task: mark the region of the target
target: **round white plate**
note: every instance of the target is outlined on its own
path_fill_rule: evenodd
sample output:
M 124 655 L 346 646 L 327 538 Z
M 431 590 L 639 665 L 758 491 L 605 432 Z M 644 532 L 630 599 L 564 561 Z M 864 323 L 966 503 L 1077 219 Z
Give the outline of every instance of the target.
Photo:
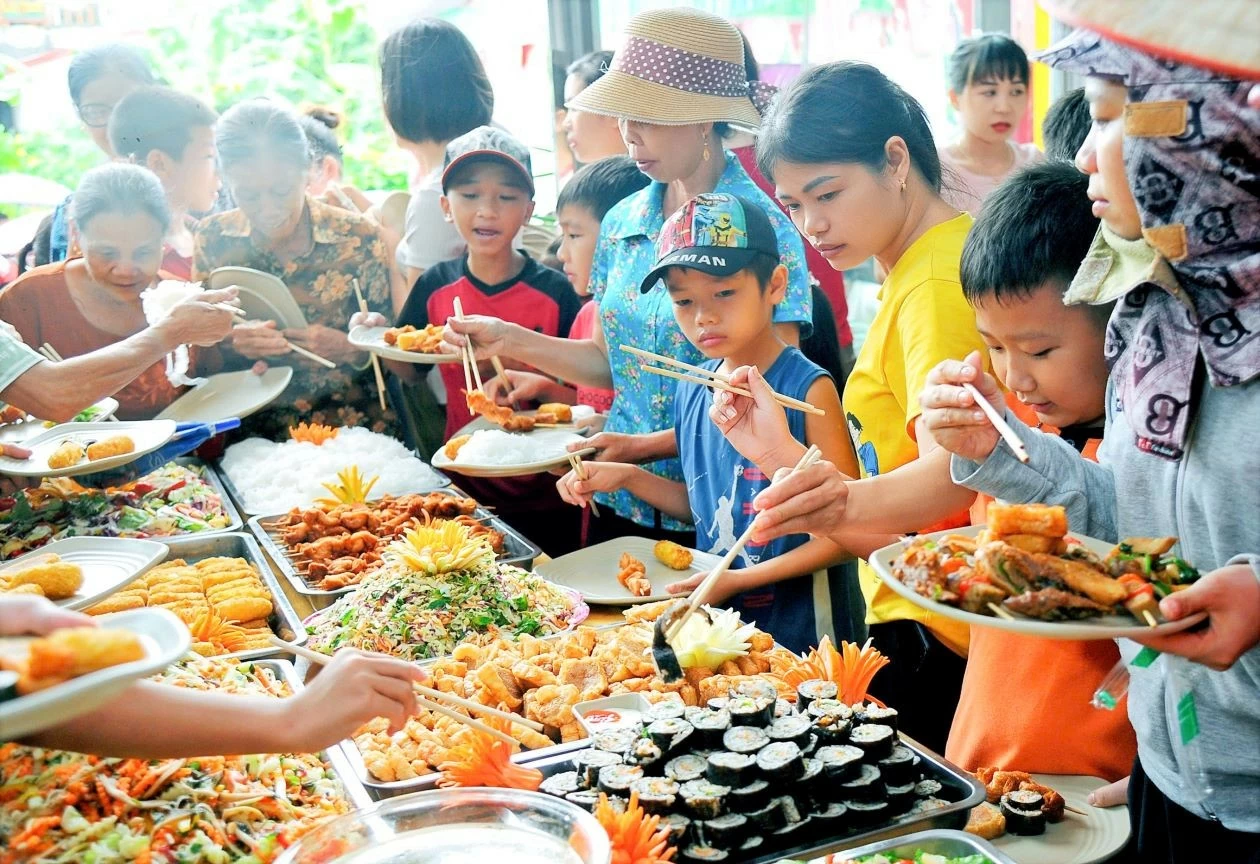
M 381 327 L 368 327 L 360 325 L 350 330 L 348 340 L 351 345 L 389 360 L 418 364 L 434 364 L 456 362 L 460 361 L 460 355 L 444 353 L 423 353 L 403 350 L 384 343 L 384 333 L 391 328 Z
M 441 471 L 452 472 L 475 477 L 506 477 L 532 475 L 547 472 L 555 468 L 568 466 L 571 454 L 585 457 L 596 452 L 594 448 L 584 448 L 572 454 L 565 451 L 565 445 L 583 431 L 572 426 L 557 428 L 539 428 L 523 433 L 511 433 L 524 436 L 537 446 L 539 457 L 527 462 L 509 465 L 491 465 L 457 462 L 447 457 L 444 448 L 440 448 L 434 453 L 431 461 L 432 467 Z M 483 417 L 479 417 L 456 432 L 456 437 L 484 429 L 502 429 Z M 536 412 L 520 412 L 528 415 Z
M 1174 622 L 1163 623 L 1153 628 L 1138 622 L 1129 615 L 1110 615 L 1080 620 L 1050 621 L 1018 616 L 1011 620 L 968 612 L 956 607 L 934 601 L 919 594 L 894 576 L 893 563 L 905 548 L 899 541 L 872 554 L 868 561 L 889 588 L 906 599 L 936 614 L 974 626 L 982 626 L 1035 637 L 1071 640 L 1095 640 L 1121 638 L 1143 635 L 1168 635 L 1194 626 L 1205 617 L 1202 613 Z M 1101 556 L 1108 554 L 1116 545 L 1072 532 L 1070 536 L 1080 541 L 1093 552 Z M 922 536 L 940 538 L 948 535 L 977 536 L 985 526 L 971 526 Z
M 665 588 L 670 584 L 687 578 L 697 573 L 710 571 L 720 563 L 721 557 L 692 549 L 693 563 L 687 570 L 674 570 L 659 562 L 653 553 L 655 541 L 645 538 L 628 536 L 600 543 L 536 565 L 535 572 L 550 581 L 578 590 L 588 603 L 618 606 L 625 606 L 678 598 L 687 594 L 669 594 Z M 633 595 L 617 581 L 620 556 L 627 552 L 643 562 L 652 588 L 651 596 L 639 597 Z
M 233 287 L 238 288 L 240 306 L 245 311 L 247 320 L 273 320 L 281 329 L 301 329 L 308 326 L 303 311 L 283 281 L 271 274 L 248 267 L 227 266 L 218 268 L 210 274 L 207 285 L 212 291 Z
M 23 446 L 32 451 L 32 456 L 24 461 L 5 456 L 0 457 L 0 473 L 23 477 L 65 477 L 96 473 L 126 465 L 160 448 L 174 436 L 177 423 L 173 420 L 164 420 L 79 423 L 67 423 L 59 425 L 23 442 Z M 131 438 L 135 446 L 135 451 L 117 456 L 95 460 L 84 459 L 79 464 L 59 469 L 49 469 L 48 459 L 62 442 L 69 440 L 79 441 L 85 446 L 108 438 L 125 435 Z
M 0 425 L 0 443 L 11 443 L 18 444 L 41 433 L 50 427 L 45 426 L 43 421 L 32 418 L 28 420 Z M 69 422 L 102 422 L 110 419 L 119 408 L 119 403 L 111 397 L 105 397 L 79 414 L 91 412 L 90 416 L 81 421 L 73 420 Z
M 213 375 L 169 405 L 156 418 L 179 421 L 210 423 L 231 417 L 244 418 L 264 408 L 282 394 L 292 378 L 293 370 L 289 366 L 270 367 L 261 377 L 248 370 Z
M 65 722 L 95 709 L 118 695 L 134 681 L 157 672 L 179 659 L 190 647 L 190 636 L 186 626 L 175 616 L 165 609 L 145 608 L 98 616 L 95 623 L 102 628 L 126 630 L 137 634 L 144 645 L 146 656 L 141 660 L 106 668 L 29 695 L 0 702 L 0 739 L 12 739 Z M 26 651 L 27 638 L 3 640 L 6 654 Z
M 111 537 L 70 537 L 55 541 L 0 566 L 0 577 L 13 570 L 20 570 L 46 554 L 56 554 L 63 561 L 79 565 L 83 572 L 83 585 L 73 597 L 55 601 L 58 606 L 75 610 L 89 608 L 130 583 L 166 558 L 169 550 L 165 544 L 149 540 Z
M 1106 860 L 1121 850 L 1130 836 L 1130 823 L 1127 805 L 1104 809 L 1094 807 L 1086 802 L 1089 792 L 1108 784 L 1102 779 L 1076 775 L 1054 775 L 1032 774 L 1034 780 L 1062 794 L 1068 805 L 1082 811 L 1083 815 L 1067 812 L 1062 822 L 1048 825 L 1044 835 L 1025 837 L 1008 834 L 990 842 L 1012 859 L 1023 864 L 1092 864 Z

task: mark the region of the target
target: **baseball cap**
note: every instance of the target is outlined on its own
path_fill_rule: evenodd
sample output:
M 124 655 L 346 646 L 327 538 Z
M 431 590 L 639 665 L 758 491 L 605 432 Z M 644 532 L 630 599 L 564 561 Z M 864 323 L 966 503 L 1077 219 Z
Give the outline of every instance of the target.
M 528 148 L 508 133 L 491 126 L 481 126 L 451 141 L 446 147 L 444 170 L 441 178 L 443 191 L 447 191 L 451 175 L 456 166 L 475 161 L 497 161 L 506 164 L 517 171 L 531 194 L 535 191 L 532 174 L 531 162 Z
M 685 204 L 664 223 L 657 244 L 657 262 L 641 283 L 641 292 L 648 293 L 669 267 L 680 266 L 698 270 L 719 277 L 731 275 L 749 266 L 758 255 L 767 255 L 778 261 L 780 257 L 776 235 L 767 215 L 759 205 L 742 197 L 724 193 L 707 193 L 696 196 Z

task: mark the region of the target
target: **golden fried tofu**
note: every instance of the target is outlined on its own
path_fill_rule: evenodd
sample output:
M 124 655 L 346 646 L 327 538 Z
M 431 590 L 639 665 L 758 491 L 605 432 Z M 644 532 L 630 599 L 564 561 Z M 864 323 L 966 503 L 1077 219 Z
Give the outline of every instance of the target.
M 561 664 L 558 679 L 561 685 L 574 685 L 579 691 L 579 702 L 602 697 L 607 688 L 608 682 L 598 661 L 588 658 L 574 659 L 565 659 Z
M 492 701 L 486 704 L 494 705 L 501 703 L 513 710 L 521 706 L 523 693 L 511 671 L 495 663 L 491 663 L 482 666 L 477 670 L 476 677 L 478 681 L 487 691 Z
M 23 679 L 19 683 L 19 692 L 29 693 L 108 667 L 143 659 L 145 655 L 144 647 L 138 636 L 127 631 L 87 627 L 61 629 L 44 638 L 33 640 L 29 647 L 29 658 Z
M 549 684 L 557 684 L 557 678 L 549 669 L 538 666 L 528 660 L 520 660 L 511 667 L 512 673 L 524 688 L 537 688 Z
M 8 591 L 23 585 L 37 585 L 46 597 L 53 600 L 65 599 L 74 596 L 83 583 L 82 569 L 79 565 L 60 560 L 47 563 L 37 563 L 32 566 L 4 573 Z
M 82 444 L 73 440 L 66 440 L 61 443 L 48 458 L 48 465 L 50 469 L 57 470 L 78 465 L 84 458 L 86 452 Z
M 116 435 L 90 444 L 86 449 L 87 458 L 92 461 L 110 458 L 135 452 L 136 447 L 133 439 L 125 435 Z

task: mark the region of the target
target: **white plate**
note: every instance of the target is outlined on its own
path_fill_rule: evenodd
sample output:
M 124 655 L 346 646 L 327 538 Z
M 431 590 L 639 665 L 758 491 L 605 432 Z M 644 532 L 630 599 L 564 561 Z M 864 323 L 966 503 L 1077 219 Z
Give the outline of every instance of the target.
M 691 567 L 684 571 L 672 570 L 657 560 L 653 553 L 654 541 L 646 538 L 629 536 L 603 542 L 536 565 L 535 571 L 548 580 L 579 590 L 588 603 L 622 606 L 672 599 L 688 595 L 672 595 L 665 591 L 667 585 L 687 578 L 696 573 L 710 571 L 720 563 L 721 557 L 692 549 L 693 559 Z M 618 563 L 622 552 L 628 552 L 645 564 L 647 577 L 653 588 L 651 596 L 635 597 L 617 581 Z
M 248 267 L 227 266 L 218 268 L 210 274 L 207 284 L 210 289 L 219 290 L 231 287 L 238 287 L 240 307 L 245 311 L 247 320 L 273 320 L 282 329 L 301 329 L 308 326 L 303 311 L 283 281 L 271 274 Z
M 0 571 L 0 575 L 22 568 L 45 554 L 57 554 L 62 561 L 79 565 L 83 572 L 83 585 L 73 597 L 55 601 L 58 606 L 75 610 L 92 606 L 130 583 L 166 558 L 169 550 L 165 544 L 149 540 L 111 537 L 69 537 L 54 542 L 4 564 Z
M 432 467 L 441 471 L 452 472 L 475 477 L 506 477 L 532 475 L 547 472 L 554 468 L 568 466 L 570 455 L 588 456 L 596 452 L 594 448 L 584 448 L 573 454 L 565 452 L 549 458 L 539 458 L 529 462 L 511 465 L 481 465 L 473 463 L 458 463 L 447 457 L 443 446 L 435 452 L 431 461 Z M 553 452 L 558 449 L 563 451 L 563 444 L 575 434 L 581 434 L 583 430 L 571 427 L 535 429 L 524 433 L 513 433 L 527 436 L 532 442 L 536 442 L 540 453 Z M 482 416 L 477 418 L 456 432 L 456 437 L 484 429 L 502 429 Z M 536 412 L 520 412 L 528 415 Z
M 1032 774 L 1034 780 L 1061 793 L 1068 805 L 1082 811 L 1084 815 L 1068 812 L 1061 823 L 1047 825 L 1044 835 L 1025 837 L 1008 834 L 989 842 L 1020 864 L 1092 864 L 1106 860 L 1122 849 L 1131 834 L 1128 807 L 1096 808 L 1087 803 L 1088 793 L 1107 784 L 1104 780 L 1085 776 Z
M 104 615 L 95 618 L 98 627 L 127 630 L 140 636 L 146 652 L 144 659 L 103 669 L 33 694 L 0 702 L 0 739 L 13 739 L 69 720 L 93 710 L 118 695 L 134 681 L 159 671 L 177 660 L 189 650 L 190 634 L 184 624 L 168 610 L 147 608 Z M 15 648 L 29 640 L 10 640 Z
M 906 599 L 936 614 L 974 626 L 982 626 L 1035 637 L 1071 640 L 1096 640 L 1131 637 L 1139 635 L 1168 635 L 1195 625 L 1205 617 L 1202 613 L 1174 622 L 1164 623 L 1152 628 L 1138 622 L 1129 615 L 1108 615 L 1083 620 L 1049 621 L 1018 616 L 1011 620 L 973 613 L 923 597 L 893 575 L 893 563 L 905 548 L 899 541 L 873 553 L 868 561 L 889 588 Z M 1114 548 L 1114 544 L 1070 532 L 1071 536 L 1100 556 L 1105 556 Z M 939 538 L 949 535 L 976 537 L 986 526 L 971 526 L 922 536 Z
M 350 330 L 348 340 L 351 345 L 384 358 L 401 362 L 420 364 L 433 364 L 458 362 L 460 358 L 459 354 L 437 353 L 423 353 L 404 350 L 384 343 L 384 334 L 390 327 L 368 327 L 360 325 Z
M 173 402 L 157 415 L 157 419 L 168 419 L 180 422 L 195 422 L 210 423 L 231 417 L 244 418 L 262 409 L 281 395 L 291 380 L 294 371 L 289 366 L 270 367 L 261 377 L 248 370 L 214 375 Z
M 43 421 L 32 418 L 28 420 L 0 425 L 0 443 L 19 443 L 41 433 L 47 429 Z M 119 408 L 119 403 L 111 397 L 106 397 L 88 408 L 96 410 L 91 418 L 81 422 L 103 422 L 109 420 Z
M 160 448 L 174 436 L 177 423 L 173 420 L 74 423 L 61 424 L 24 442 L 23 446 L 33 451 L 30 459 L 20 460 L 5 456 L 0 457 L 0 473 L 24 477 L 65 477 L 96 473 L 126 465 Z M 90 461 L 85 458 L 79 464 L 59 469 L 49 469 L 48 459 L 62 442 L 74 439 L 86 446 L 93 442 L 124 435 L 130 437 L 135 445 L 135 451 L 117 456 Z

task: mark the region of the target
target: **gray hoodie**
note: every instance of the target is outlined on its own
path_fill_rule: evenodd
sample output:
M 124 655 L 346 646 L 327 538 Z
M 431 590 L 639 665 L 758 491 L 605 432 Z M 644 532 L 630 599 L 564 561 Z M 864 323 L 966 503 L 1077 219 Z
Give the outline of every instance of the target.
M 1083 459 L 1065 440 L 1024 427 L 1009 411 L 1005 417 L 1025 442 L 1032 460 L 1022 465 L 1003 444 L 981 464 L 954 456 L 951 468 L 955 482 L 1008 502 L 1060 504 L 1067 508 L 1071 529 L 1109 542 L 1130 536 L 1178 536 L 1180 555 L 1204 573 L 1228 564 L 1249 563 L 1260 579 L 1260 378 L 1229 388 L 1202 386 L 1184 454 L 1175 462 L 1142 451 L 1109 386 L 1106 432 L 1095 463 Z M 1260 832 L 1260 649 L 1258 645 L 1242 656 L 1228 671 L 1218 672 L 1183 661 L 1197 702 L 1201 748 L 1212 792 L 1200 806 L 1188 797 L 1170 735 L 1176 734 L 1163 657 L 1144 670 L 1130 666 L 1129 715 L 1137 735 L 1140 760 L 1148 776 L 1165 796 L 1201 817 L 1217 819 L 1230 830 Z M 1141 650 L 1135 642 L 1120 640 L 1121 654 L 1129 661 Z

